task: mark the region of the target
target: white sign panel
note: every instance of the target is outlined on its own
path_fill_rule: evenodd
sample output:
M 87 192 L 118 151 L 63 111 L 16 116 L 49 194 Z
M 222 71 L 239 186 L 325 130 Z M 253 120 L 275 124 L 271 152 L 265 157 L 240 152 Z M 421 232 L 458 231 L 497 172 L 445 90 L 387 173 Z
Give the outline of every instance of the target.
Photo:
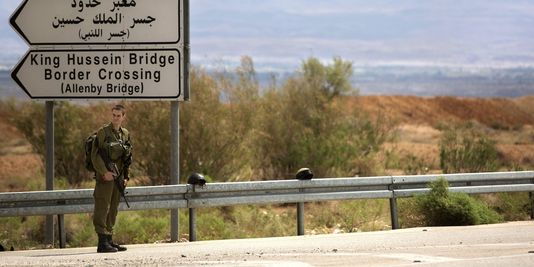
M 30 45 L 40 45 L 107 44 L 176 44 L 182 41 L 181 32 L 183 12 L 180 5 L 184 1 L 178 0 L 25 0 L 12 16 L 10 22 L 13 27 Z
M 13 71 L 11 76 L 26 92 L 31 98 L 42 99 L 91 99 L 102 98 L 109 99 L 118 98 L 141 99 L 161 99 L 165 98 L 183 100 L 185 95 L 180 88 L 183 88 L 183 78 L 180 74 L 184 66 L 180 51 L 176 49 L 112 49 L 90 50 L 41 50 L 29 51 Z

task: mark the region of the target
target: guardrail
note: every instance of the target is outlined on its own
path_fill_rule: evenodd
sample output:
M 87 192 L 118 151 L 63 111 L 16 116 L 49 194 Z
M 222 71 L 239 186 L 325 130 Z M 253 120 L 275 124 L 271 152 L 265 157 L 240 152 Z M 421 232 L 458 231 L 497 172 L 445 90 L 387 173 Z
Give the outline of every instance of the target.
M 121 202 L 119 210 L 172 209 L 181 208 L 189 208 L 189 232 L 191 242 L 196 240 L 195 228 L 196 208 L 224 206 L 290 203 L 297 203 L 297 235 L 304 235 L 304 202 L 361 199 L 389 199 L 392 225 L 392 229 L 398 229 L 397 206 L 396 199 L 427 193 L 429 183 L 442 177 L 449 181 L 450 191 L 473 194 L 503 192 L 534 192 L 534 171 L 523 171 L 521 172 L 504 172 L 401 176 L 390 176 L 343 178 L 328 178 L 308 180 L 281 180 L 250 182 L 210 183 L 202 187 L 187 184 L 163 186 L 131 187 L 126 190 L 131 209 Z M 0 193 L 0 217 L 13 216 L 60 215 L 59 226 L 63 227 L 63 214 L 84 213 L 93 213 L 93 189 L 79 189 L 69 190 Z M 64 231 L 60 230 L 60 247 L 64 247 Z M 532 203 L 532 214 L 534 217 L 534 203 Z

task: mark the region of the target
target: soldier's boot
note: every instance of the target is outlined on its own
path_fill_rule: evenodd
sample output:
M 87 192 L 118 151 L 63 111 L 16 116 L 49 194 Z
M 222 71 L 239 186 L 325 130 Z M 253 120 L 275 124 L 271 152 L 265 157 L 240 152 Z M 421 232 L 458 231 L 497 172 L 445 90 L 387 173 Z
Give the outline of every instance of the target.
M 120 246 L 120 245 L 113 242 L 112 239 L 112 235 L 107 235 L 107 238 L 108 242 L 110 245 L 111 246 L 115 248 L 119 251 L 126 251 L 127 249 L 126 247 Z
M 108 240 L 107 235 L 102 234 L 98 234 L 98 243 L 97 252 L 100 253 L 111 253 L 119 251 L 114 247 L 109 244 Z

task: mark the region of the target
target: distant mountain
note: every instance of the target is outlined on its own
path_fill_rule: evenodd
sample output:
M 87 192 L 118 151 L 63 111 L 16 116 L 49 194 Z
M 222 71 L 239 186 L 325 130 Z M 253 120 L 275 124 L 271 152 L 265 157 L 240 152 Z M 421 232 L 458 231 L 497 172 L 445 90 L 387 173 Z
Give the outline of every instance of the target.
M 191 56 L 195 64 L 206 66 L 220 60 L 226 64 L 238 64 L 240 56 L 247 55 L 253 57 L 260 71 L 267 69 L 293 71 L 300 61 L 312 56 L 325 61 L 337 56 L 361 65 L 381 64 L 409 65 L 415 63 L 464 66 L 512 67 L 523 66 L 534 66 L 534 2 L 529 0 L 490 1 L 484 0 L 459 1 L 455 0 L 426 1 L 414 0 L 395 1 L 387 0 L 293 0 L 289 1 L 275 0 L 195 0 L 190 2 L 191 20 Z M 22 0 L 1 0 L 0 8 L 0 64 L 14 64 L 28 47 L 6 22 Z
M 377 67 L 373 68 L 358 68 L 354 78 L 354 86 L 360 89 L 362 95 L 403 95 L 426 96 L 451 96 L 474 97 L 516 97 L 534 95 L 534 68 L 512 68 L 506 69 L 484 68 L 465 68 L 411 67 Z
M 29 99 L 29 98 L 23 90 L 11 79 L 10 72 L 4 70 L 0 70 L 0 99 L 10 97 L 14 97 L 22 99 Z
M 461 68 L 429 66 L 424 67 L 404 66 L 355 66 L 352 83 L 361 95 L 396 95 L 431 96 L 488 97 L 517 97 L 534 95 L 534 68 L 505 68 L 501 69 L 489 68 Z M 257 75 L 261 85 L 265 87 L 271 82 L 273 75 L 279 83 L 283 81 L 292 74 L 288 72 L 264 71 L 258 71 Z
M 424 96 L 446 96 L 479 97 L 485 98 L 492 97 L 517 97 L 534 95 L 534 68 L 507 68 L 503 69 L 487 68 L 470 68 L 432 67 L 394 66 L 356 66 L 352 82 L 353 86 L 358 89 L 361 95 L 401 95 Z M 25 93 L 12 81 L 9 71 L 0 70 L 0 98 L 11 96 L 28 99 Z M 272 82 L 274 76 L 278 86 L 294 73 L 288 71 L 266 70 L 258 70 L 257 77 L 261 86 L 266 89 Z

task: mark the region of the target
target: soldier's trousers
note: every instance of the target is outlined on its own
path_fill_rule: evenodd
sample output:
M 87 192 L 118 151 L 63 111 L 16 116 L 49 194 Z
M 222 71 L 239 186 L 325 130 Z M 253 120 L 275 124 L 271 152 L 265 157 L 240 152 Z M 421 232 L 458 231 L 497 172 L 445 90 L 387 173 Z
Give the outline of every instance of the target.
M 116 221 L 116 217 L 118 212 L 118 207 L 120 200 L 120 192 L 116 186 L 114 181 L 105 182 L 98 179 L 96 180 L 95 189 L 93 195 L 95 203 L 94 207 L 93 224 L 95 228 L 96 233 L 98 234 L 113 235 L 113 227 Z

